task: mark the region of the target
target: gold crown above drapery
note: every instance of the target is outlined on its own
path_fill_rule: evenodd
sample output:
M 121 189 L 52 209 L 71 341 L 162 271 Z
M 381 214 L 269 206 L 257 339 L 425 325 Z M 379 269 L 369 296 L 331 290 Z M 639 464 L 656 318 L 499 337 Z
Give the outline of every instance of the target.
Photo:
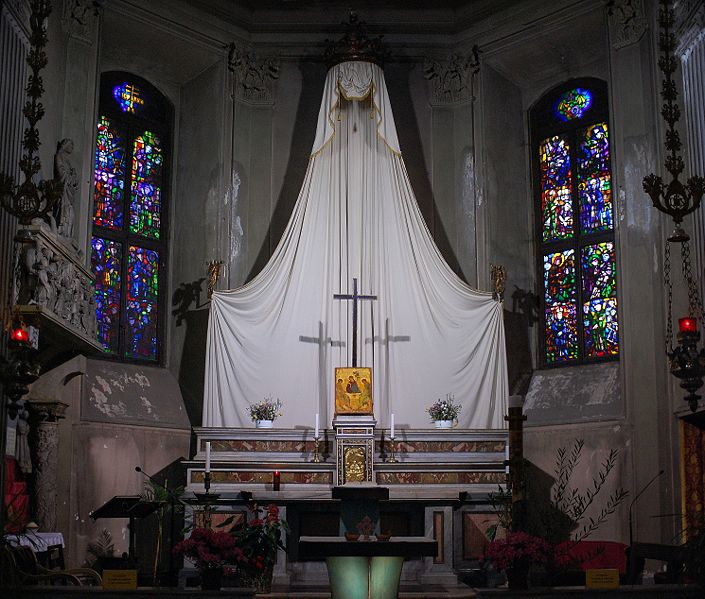
M 345 29 L 345 34 L 337 41 L 325 40 L 326 46 L 324 53 L 324 60 L 329 68 L 340 63 L 350 61 L 366 61 L 382 66 L 387 53 L 382 43 L 383 35 L 371 39 L 365 32 L 366 22 L 360 21 L 356 12 L 351 10 L 348 23 L 341 23 Z

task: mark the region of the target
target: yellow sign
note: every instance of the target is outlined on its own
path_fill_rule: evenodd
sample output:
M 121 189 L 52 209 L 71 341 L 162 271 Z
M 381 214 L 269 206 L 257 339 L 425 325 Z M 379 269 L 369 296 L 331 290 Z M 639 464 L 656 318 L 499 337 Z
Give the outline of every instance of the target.
M 137 589 L 137 570 L 104 570 L 102 576 L 104 589 L 115 590 L 133 590 Z
M 616 569 L 586 569 L 586 588 L 595 589 L 614 589 L 619 588 L 619 571 Z

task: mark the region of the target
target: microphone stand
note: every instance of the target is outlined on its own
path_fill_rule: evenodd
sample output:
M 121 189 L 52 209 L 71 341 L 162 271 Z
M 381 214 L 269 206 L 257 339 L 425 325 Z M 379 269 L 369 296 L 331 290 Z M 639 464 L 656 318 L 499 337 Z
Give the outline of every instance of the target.
M 169 551 L 169 586 L 175 586 L 174 558 L 172 550 L 174 546 L 175 528 L 175 511 L 177 498 L 172 490 L 160 483 L 152 476 L 144 471 L 140 466 L 136 466 L 135 471 L 143 475 L 151 482 L 165 491 L 169 497 L 170 509 L 169 530 L 170 528 L 169 537 L 170 544 Z
M 636 569 L 636 559 L 634 555 L 633 540 L 633 525 L 632 508 L 641 496 L 660 476 L 664 474 L 665 470 L 661 469 L 637 494 L 631 502 L 628 509 L 629 531 L 629 557 L 628 564 L 630 581 L 633 585 L 636 582 L 632 579 L 636 577 L 635 567 Z

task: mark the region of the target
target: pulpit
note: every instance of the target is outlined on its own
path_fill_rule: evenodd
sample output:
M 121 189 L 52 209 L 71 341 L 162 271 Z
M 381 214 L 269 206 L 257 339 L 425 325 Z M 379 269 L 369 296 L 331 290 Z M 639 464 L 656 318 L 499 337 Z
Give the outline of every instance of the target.
M 301 536 L 299 543 L 299 550 L 302 557 L 309 558 L 324 558 L 327 566 L 331 589 L 331 599 L 367 599 L 371 597 L 378 599 L 397 599 L 399 584 L 404 559 L 410 557 L 436 557 L 438 548 L 437 540 L 424 537 L 393 537 L 386 541 L 372 540 L 347 541 L 344 537 L 331 537 Z

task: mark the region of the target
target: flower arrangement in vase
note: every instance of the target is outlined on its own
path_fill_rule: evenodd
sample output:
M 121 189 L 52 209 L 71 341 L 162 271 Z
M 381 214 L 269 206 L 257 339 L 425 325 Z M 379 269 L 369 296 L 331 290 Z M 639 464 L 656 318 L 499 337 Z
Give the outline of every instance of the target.
M 527 588 L 529 566 L 546 564 L 551 557 L 551 546 L 543 539 L 524 532 L 510 532 L 505 538 L 493 540 L 487 547 L 485 557 L 499 570 L 505 570 L 511 588 Z
M 436 424 L 436 428 L 450 428 L 452 424 L 457 418 L 462 408 L 460 404 L 455 403 L 454 398 L 452 394 L 447 394 L 445 399 L 438 399 L 426 410 L 431 418 Z
M 283 406 L 282 402 L 278 399 L 274 400 L 270 395 L 262 401 L 249 406 L 249 411 L 251 419 L 255 422 L 257 428 L 271 428 L 274 420 L 282 414 L 281 410 Z
M 243 586 L 250 586 L 256 588 L 258 592 L 270 592 L 273 574 L 273 569 L 278 549 L 285 549 L 282 539 L 283 534 L 290 532 L 286 521 L 280 518 L 278 506 L 270 504 L 263 510 L 253 503 L 250 507 L 250 517 L 244 525 L 233 533 L 244 555 L 244 559 L 240 565 Z

